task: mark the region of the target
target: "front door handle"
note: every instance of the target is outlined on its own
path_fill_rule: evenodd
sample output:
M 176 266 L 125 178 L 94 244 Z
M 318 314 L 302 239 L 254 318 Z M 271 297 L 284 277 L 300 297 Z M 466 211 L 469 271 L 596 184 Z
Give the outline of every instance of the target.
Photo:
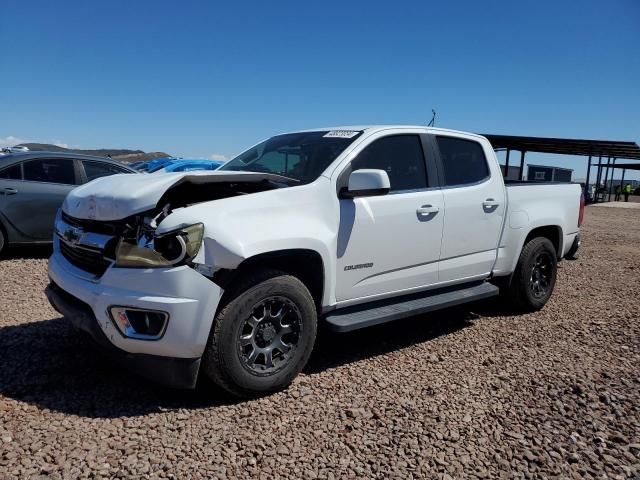
M 1 190 L 0 189 L 0 194 L 5 195 L 14 195 L 18 193 L 18 191 L 17 189 L 8 187 Z
M 500 204 L 501 203 L 497 201 L 492 198 L 488 198 L 481 204 L 486 208 L 494 208 L 499 206 Z
M 428 204 L 429 205 L 424 205 L 417 209 L 417 214 L 420 215 L 428 215 L 435 214 L 439 211 L 439 207 Z

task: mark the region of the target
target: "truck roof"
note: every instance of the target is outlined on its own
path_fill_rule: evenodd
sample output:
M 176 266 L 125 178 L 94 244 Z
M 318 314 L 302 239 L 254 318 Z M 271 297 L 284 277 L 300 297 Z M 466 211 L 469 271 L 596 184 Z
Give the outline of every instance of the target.
M 287 132 L 288 133 L 322 131 L 334 131 L 338 130 L 357 131 L 366 131 L 369 133 L 374 133 L 376 132 L 394 128 L 407 129 L 421 129 L 435 134 L 442 133 L 472 135 L 481 138 L 486 138 L 475 133 L 457 130 L 432 127 L 421 125 L 389 124 L 384 124 L 380 125 L 356 125 L 336 126 L 301 130 L 297 131 Z

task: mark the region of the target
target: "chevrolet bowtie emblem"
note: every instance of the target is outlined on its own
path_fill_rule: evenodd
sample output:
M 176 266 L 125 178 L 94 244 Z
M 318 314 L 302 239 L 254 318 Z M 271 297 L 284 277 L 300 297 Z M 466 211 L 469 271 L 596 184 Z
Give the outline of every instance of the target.
M 73 245 L 77 244 L 81 238 L 83 233 L 81 229 L 76 227 L 68 227 L 63 233 L 63 237 L 65 241 Z

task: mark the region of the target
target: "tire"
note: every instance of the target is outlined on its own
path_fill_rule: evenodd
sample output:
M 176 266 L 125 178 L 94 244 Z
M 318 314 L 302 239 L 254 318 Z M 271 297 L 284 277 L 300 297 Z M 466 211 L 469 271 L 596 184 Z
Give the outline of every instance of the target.
M 0 255 L 1 255 L 6 245 L 6 238 L 2 226 L 0 226 Z
M 518 311 L 529 312 L 537 311 L 544 307 L 553 292 L 557 275 L 557 256 L 555 248 L 549 239 L 542 237 L 537 237 L 532 239 L 523 247 L 510 285 L 507 292 L 508 296 L 513 307 Z
M 305 366 L 313 349 L 317 332 L 317 314 L 314 300 L 305 285 L 297 278 L 282 272 L 271 270 L 260 270 L 247 275 L 242 284 L 235 288 L 215 318 L 203 358 L 202 366 L 204 374 L 217 385 L 235 396 L 245 398 L 257 397 L 286 388 Z

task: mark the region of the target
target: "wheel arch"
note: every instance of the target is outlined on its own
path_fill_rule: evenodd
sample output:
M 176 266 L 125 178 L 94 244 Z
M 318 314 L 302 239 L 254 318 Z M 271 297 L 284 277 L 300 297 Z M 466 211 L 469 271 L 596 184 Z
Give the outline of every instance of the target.
M 510 286 L 512 282 L 516 267 L 522 251 L 529 242 L 533 239 L 539 237 L 547 238 L 553 245 L 556 251 L 557 260 L 561 260 L 563 236 L 562 228 L 558 225 L 550 224 L 540 225 L 531 228 L 527 234 L 522 236 L 522 240 L 518 249 L 513 256 L 512 264 L 509 275 L 503 276 L 497 276 L 492 279 L 493 283 L 499 286 Z
M 35 240 L 27 236 L 22 232 L 11 222 L 9 218 L 0 211 L 0 229 L 4 233 L 5 239 L 5 246 L 9 244 L 25 242 L 31 242 Z
M 320 253 L 310 249 L 286 249 L 261 253 L 244 259 L 235 269 L 218 271 L 214 276 L 214 281 L 224 289 L 225 293 L 220 304 L 224 305 L 227 292 L 231 295 L 237 285 L 248 272 L 260 269 L 269 269 L 281 271 L 297 278 L 308 288 L 318 309 L 320 309 L 325 291 L 325 265 Z
M 533 228 L 526 236 L 520 248 L 520 253 L 528 242 L 534 238 L 541 237 L 549 239 L 553 245 L 556 251 L 556 255 L 559 260 L 561 258 L 563 245 L 562 244 L 563 237 L 562 228 L 558 225 L 544 225 Z
M 0 218 L 0 236 L 1 234 L 4 241 L 0 246 L 0 253 L 8 244 L 8 237 L 6 229 L 3 224 L 2 220 Z
M 0 214 L 0 234 L 2 234 L 4 239 L 4 243 L 5 244 L 0 247 L 0 251 L 4 250 L 10 243 L 9 230 L 6 225 L 5 223 L 5 219 L 3 217 L 1 213 Z

